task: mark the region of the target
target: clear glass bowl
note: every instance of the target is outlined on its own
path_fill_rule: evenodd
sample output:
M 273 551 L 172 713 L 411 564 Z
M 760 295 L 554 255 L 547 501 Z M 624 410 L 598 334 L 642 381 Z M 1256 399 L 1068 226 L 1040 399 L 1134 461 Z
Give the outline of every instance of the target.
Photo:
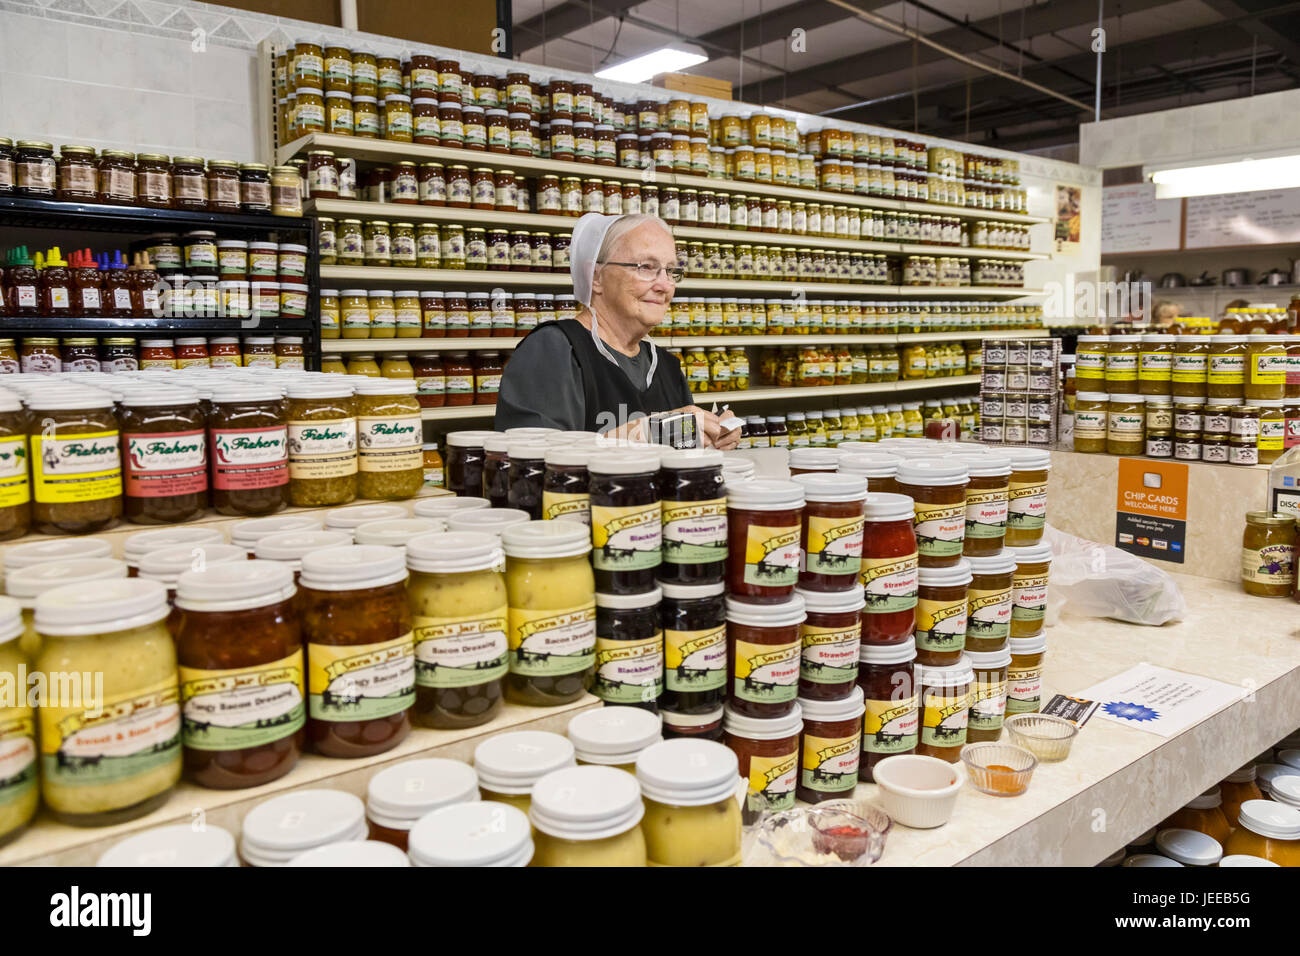
M 1004 725 L 1011 743 L 1029 751 L 1042 762 L 1055 762 L 1064 760 L 1068 756 L 1072 742 L 1078 731 L 1077 726 L 1062 718 L 1050 715 L 1025 713 L 1006 717 Z
M 964 745 L 960 755 L 973 786 L 982 793 L 1002 797 L 1017 796 L 1026 792 L 1033 772 L 1039 762 L 1033 753 L 1021 747 L 1004 743 L 989 742 Z
M 883 853 L 887 835 L 892 826 L 890 816 L 864 801 L 827 801 L 814 807 L 803 807 L 767 814 L 748 832 L 743 862 L 745 866 L 809 867 L 813 866 L 850 867 L 868 866 L 877 861 Z

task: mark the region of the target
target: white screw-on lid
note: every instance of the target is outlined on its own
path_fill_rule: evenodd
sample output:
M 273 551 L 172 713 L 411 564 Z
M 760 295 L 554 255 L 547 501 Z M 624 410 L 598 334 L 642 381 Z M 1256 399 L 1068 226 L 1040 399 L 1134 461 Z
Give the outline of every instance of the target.
M 308 531 L 294 531 L 267 535 L 256 541 L 255 556 L 259 559 L 283 562 L 294 571 L 300 570 L 302 557 L 309 552 L 329 548 L 351 545 L 351 537 L 346 532 L 311 530 Z
M 646 799 L 675 806 L 701 806 L 714 804 L 732 798 L 736 790 L 739 775 L 737 758 L 734 752 L 720 743 L 695 738 L 678 738 L 656 743 L 645 750 L 636 761 L 636 778 Z
M 626 610 L 653 607 L 660 603 L 662 596 L 661 588 L 655 587 L 648 591 L 636 594 L 624 595 L 609 594 L 597 592 L 594 596 L 596 607 L 605 608 Z
M 841 454 L 837 448 L 819 447 L 798 447 L 789 449 L 789 468 L 836 470 Z
M 532 521 L 531 517 L 525 510 L 509 508 L 495 508 L 488 510 L 478 509 L 451 514 L 447 517 L 446 522 L 449 530 L 455 532 L 467 532 L 491 534 L 499 539 L 506 528 Z
M 1232 867 L 1280 867 L 1279 863 L 1259 857 L 1243 854 L 1233 854 L 1222 857 L 1218 864 L 1219 868 Z
M 900 456 L 883 452 L 869 452 L 854 451 L 841 454 L 838 464 L 838 472 L 855 474 L 870 478 L 885 478 L 894 477 L 900 464 L 904 460 Z
M 959 460 L 966 465 L 970 477 L 993 477 L 1008 476 L 1012 470 L 1012 462 L 1009 457 L 982 453 L 960 452 L 950 456 L 955 460 Z
M 50 561 L 12 571 L 5 578 L 5 589 L 11 598 L 16 599 L 23 608 L 32 609 L 37 596 L 53 588 L 78 582 L 114 578 L 125 578 L 129 575 L 126 562 L 106 557 Z
M 488 430 L 462 430 L 447 433 L 444 440 L 448 446 L 463 447 L 481 447 L 486 437 L 496 433 Z M 463 297 L 464 293 L 449 293 L 449 295 Z
M 1157 831 L 1156 845 L 1162 854 L 1186 866 L 1213 866 L 1223 857 L 1223 848 L 1217 840 L 1199 831 L 1182 828 L 1170 828 Z
M 543 440 L 524 438 L 507 439 L 507 449 L 508 456 L 512 462 L 521 461 L 543 461 L 549 444 Z
M 158 581 L 170 590 L 175 590 L 179 576 L 184 572 L 221 564 L 246 561 L 249 556 L 242 548 L 227 544 L 208 544 L 168 548 L 149 552 L 141 558 L 138 574 L 142 578 Z
M 1240 768 L 1227 776 L 1226 782 L 1242 783 L 1255 781 L 1257 774 L 1256 766 L 1252 763 Z
M 570 466 L 586 466 L 592 456 L 599 454 L 598 450 L 582 444 L 564 444 L 564 445 L 548 447 L 544 455 L 544 461 L 545 465 Z
M 850 473 L 822 472 L 816 472 L 793 476 L 791 480 L 803 488 L 806 502 L 850 502 L 861 501 L 866 497 L 868 484 L 866 477 Z
M 413 538 L 439 532 L 445 528 L 445 522 L 439 519 L 417 518 L 403 518 L 368 522 L 356 527 L 353 534 L 354 541 L 360 545 L 383 545 L 404 548 Z
M 364 805 L 358 797 L 341 791 L 324 789 L 309 789 L 281 794 L 259 803 L 243 819 L 241 845 L 243 859 L 255 866 L 283 865 L 303 851 L 332 843 L 364 839 L 366 832 Z
M 393 520 L 407 517 L 408 511 L 404 506 L 395 504 L 373 504 L 335 508 L 327 513 L 325 519 L 325 529 L 333 531 L 342 531 L 352 534 L 358 526 L 372 522 Z
M 1256 765 L 1257 776 L 1256 781 L 1259 788 L 1264 795 L 1268 795 L 1276 778 L 1281 776 L 1292 775 L 1296 773 L 1295 768 L 1280 764 L 1264 763 Z
M 101 855 L 96 863 L 97 867 L 233 867 L 238 865 L 234 839 L 228 830 L 209 824 L 198 830 L 188 823 L 153 828 L 123 839 Z
M 647 446 L 644 450 L 619 449 L 593 456 L 588 460 L 588 471 L 592 474 L 612 474 L 616 475 L 639 474 L 657 471 L 660 466 L 660 453 L 657 446 Z
M 1186 806 L 1187 809 L 1211 809 L 1222 806 L 1222 799 L 1220 787 L 1216 785 L 1203 793 L 1192 799 Z
M 767 511 L 781 511 L 801 508 L 804 503 L 804 488 L 792 481 L 785 481 L 770 479 L 755 479 L 750 481 L 734 482 L 728 481 L 725 487 L 727 498 L 728 508 L 735 509 Z M 725 473 L 726 467 L 724 463 L 724 478 L 729 478 Z
M 661 709 L 661 718 L 665 727 L 687 732 L 706 725 L 720 722 L 723 718 L 724 712 L 723 706 L 719 705 L 714 710 L 699 714 L 683 714 Z
M 726 601 L 726 612 L 727 620 L 735 623 L 756 627 L 777 627 L 801 624 L 806 618 L 805 600 L 798 594 L 792 594 L 787 601 L 775 604 L 751 604 L 729 596 Z
M 372 868 L 377 867 L 407 867 L 411 865 L 407 855 L 395 846 L 381 841 L 359 839 L 333 843 L 308 850 L 292 858 L 286 866 L 298 867 Z
M 426 534 L 410 539 L 406 546 L 407 566 L 409 570 L 425 573 L 460 573 L 491 570 L 500 566 L 504 558 L 499 539 L 491 533 L 466 531 Z
M 797 703 L 792 705 L 792 710 L 785 716 L 769 718 L 751 717 L 737 713 L 729 706 L 724 705 L 723 728 L 726 733 L 736 736 L 757 740 L 774 740 L 797 736 L 802 730 L 802 711 Z
M 589 433 L 571 432 L 564 432 L 558 429 L 545 427 L 525 426 L 519 426 L 506 429 L 503 434 L 510 439 L 550 439 L 560 435 L 583 435 Z
M 253 551 L 258 541 L 264 536 L 295 531 L 320 531 L 323 525 L 322 520 L 319 516 L 304 514 L 248 519 L 239 522 L 231 527 L 231 543 L 248 551 Z
M 492 801 L 446 806 L 426 814 L 411 829 L 408 836 L 409 855 L 413 865 L 429 867 L 524 867 L 531 860 L 534 850 L 528 817 L 515 807 Z
M 687 585 L 664 582 L 658 582 L 663 598 L 674 600 L 694 600 L 721 595 L 725 592 L 725 581 L 720 583 Z
M 911 486 L 953 486 L 967 483 L 969 475 L 966 459 L 946 459 L 922 457 L 905 459 L 898 467 L 895 477 L 899 483 Z
M 379 825 L 392 829 L 408 830 L 425 814 L 442 806 L 479 801 L 478 780 L 474 768 L 460 761 L 440 758 L 429 758 L 402 762 L 376 773 L 369 781 L 366 800 L 368 818 Z
M 255 384 L 250 380 L 237 383 L 223 383 L 214 385 L 211 400 L 214 404 L 232 404 L 278 402 L 282 399 L 281 387 L 277 385 L 267 385 Z M 278 283 L 260 283 L 264 285 L 278 286 Z
M 1025 638 L 1009 638 L 1007 646 L 1011 653 L 1018 656 L 1039 654 L 1045 652 L 1047 645 L 1047 639 L 1045 633 Z
M 552 771 L 573 765 L 575 761 L 575 748 L 568 739 L 558 734 L 544 731 L 518 731 L 494 736 L 478 745 L 474 753 L 474 764 L 481 787 L 492 792 L 508 795 L 528 794 L 538 780 Z
M 569 557 L 587 554 L 591 551 L 590 531 L 584 524 L 567 521 L 530 521 L 506 527 L 502 533 L 503 547 L 508 558 L 531 559 Z
M 909 635 L 905 640 L 896 644 L 884 645 L 875 645 L 861 644 L 859 650 L 859 661 L 864 664 L 883 665 L 906 663 L 914 660 L 916 656 L 915 638 Z
M 847 698 L 831 701 L 816 700 L 800 697 L 799 703 L 804 721 L 836 722 L 859 719 L 865 712 L 864 693 L 860 686 L 855 685 Z
M 1050 564 L 1053 556 L 1049 545 L 1041 544 L 1003 548 L 1004 552 L 1009 552 L 1017 564 Z
M 338 591 L 361 590 L 395 584 L 406 579 L 405 555 L 401 549 L 375 545 L 352 545 L 310 552 L 303 557 L 300 584 L 317 590 Z
M 158 582 L 139 578 L 97 580 L 65 585 L 48 590 L 37 597 L 35 607 L 35 629 L 42 634 L 57 636 L 77 636 L 121 631 L 150 624 L 165 618 L 169 612 L 166 589 Z
M 201 612 L 226 612 L 260 607 L 288 600 L 296 592 L 292 570 L 282 563 L 261 560 L 246 560 L 212 565 L 200 570 L 187 570 L 177 578 L 176 605 L 182 609 Z
M 1291 807 L 1300 808 L 1300 774 L 1287 774 L 1275 777 L 1272 781 L 1270 795 L 1274 801 Z
M 914 500 L 911 496 L 891 493 L 869 493 L 864 500 L 864 517 L 866 522 L 915 521 Z
M 445 518 L 458 512 L 491 508 L 487 498 L 464 496 L 459 497 L 447 495 L 418 500 L 413 504 L 412 511 L 415 516 L 427 518 Z
M 973 575 L 991 575 L 1013 573 L 1016 567 L 1014 556 L 1010 554 L 1008 549 L 1003 549 L 994 554 L 982 556 L 970 556 L 963 559 L 969 564 L 970 570 Z
M 1238 825 L 1259 835 L 1280 840 L 1300 840 L 1300 809 L 1269 800 L 1258 799 L 1245 801 L 1241 806 L 1238 819 Z
M 60 538 L 27 542 L 10 546 L 3 550 L 3 564 L 6 574 L 14 570 L 52 561 L 59 561 L 69 559 L 106 558 L 112 556 L 112 546 L 107 539 L 92 537 L 82 538 Z
M 861 610 L 865 605 L 864 586 L 857 583 L 845 591 L 824 592 L 795 588 L 795 594 L 804 600 L 805 610 L 809 613 L 847 613 Z
M 530 821 L 540 832 L 563 839 L 582 841 L 605 839 L 628 831 L 638 823 L 644 814 L 644 805 L 636 778 L 621 770 L 611 767 L 587 765 L 552 771 L 534 785 L 531 798 Z
M 1300 749 L 1282 749 L 1277 752 L 1276 758 L 1278 762 L 1284 765 L 1295 768 L 1300 772 Z
M 973 669 L 978 671 L 987 670 L 993 670 L 1009 666 L 1011 659 L 1011 651 L 1007 648 L 997 651 L 979 652 L 967 650 L 964 655 L 969 659 Z
M 968 657 L 964 654 L 957 663 L 944 666 L 930 666 L 919 664 L 914 665 L 914 678 L 917 686 L 934 687 L 956 687 L 973 682 L 973 667 Z
M 494 433 L 484 438 L 483 443 L 483 448 L 486 453 L 506 453 L 511 440 L 504 433 Z
M 1126 867 L 1182 867 L 1183 864 L 1164 856 L 1156 854 L 1136 854 L 1125 859 L 1121 866 Z
M 677 449 L 665 448 L 661 453 L 661 468 L 673 470 L 686 470 L 720 466 L 724 463 L 724 455 L 722 451 L 714 449 Z
M 1049 451 L 1024 448 L 1001 448 L 1000 452 L 1010 458 L 1013 470 L 1020 471 L 1047 471 L 1051 469 L 1051 457 Z M 1144 396 L 1132 396 L 1139 401 L 1144 401 Z M 1113 400 L 1121 397 L 1112 395 L 1109 397 Z
M 567 729 L 568 738 L 574 744 L 576 758 L 587 764 L 622 765 L 633 763 L 641 752 L 662 739 L 662 726 L 660 718 L 648 711 L 632 707 L 604 707 L 579 713 L 570 722 Z
M 22 608 L 18 602 L 11 597 L 0 597 L 0 644 L 8 643 L 24 633 L 25 627 L 22 617 Z
M 291 399 L 340 398 L 352 397 L 356 388 L 348 375 L 322 374 L 318 377 L 314 376 L 299 378 L 295 377 L 286 383 L 286 396 Z

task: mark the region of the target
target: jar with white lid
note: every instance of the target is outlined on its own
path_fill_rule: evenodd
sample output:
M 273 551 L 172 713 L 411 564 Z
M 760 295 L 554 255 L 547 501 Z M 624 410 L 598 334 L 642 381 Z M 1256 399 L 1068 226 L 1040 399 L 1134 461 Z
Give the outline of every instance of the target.
M 70 706 L 42 706 L 38 713 L 42 758 L 42 795 L 46 807 L 57 820 L 75 825 L 105 825 L 135 819 L 162 805 L 181 775 L 181 729 L 175 648 L 164 622 L 169 612 L 166 591 L 158 582 L 136 579 L 90 581 L 51 589 L 37 597 L 34 624 L 43 644 L 34 668 L 51 687 L 57 675 L 86 672 L 103 675 L 103 686 L 67 702 Z
M 401 379 L 361 377 L 356 380 L 359 483 L 357 492 L 361 498 L 378 499 L 411 498 L 418 494 L 424 483 L 422 440 L 423 432 L 420 407 L 417 398 L 418 384 L 412 379 Z
M 992 554 L 983 556 L 969 556 L 965 559 L 969 565 L 972 578 L 967 591 L 968 609 L 965 646 L 968 651 L 985 652 L 1001 650 L 1010 634 L 1013 599 L 1012 587 L 1017 566 L 1013 555 L 1008 550 L 1000 550 Z
M 596 585 L 601 592 L 611 594 L 643 593 L 653 587 L 662 558 L 662 523 L 659 472 L 661 456 L 657 445 L 634 450 L 618 449 L 592 458 L 588 461 L 592 554 Z
M 19 649 L 30 659 L 34 660 L 43 643 L 34 628 L 34 606 L 39 595 L 53 588 L 89 581 L 128 577 L 128 569 L 124 561 L 106 557 L 90 558 L 71 558 L 44 562 L 11 570 L 5 578 L 5 592 L 20 605 L 24 629 L 19 641 Z
M 286 865 L 292 867 L 359 869 L 364 868 L 395 867 L 403 868 L 411 866 L 409 859 L 402 850 L 386 842 L 362 839 L 336 842 L 305 851 L 292 858 Z
M 1008 646 L 1012 659 L 1008 673 L 1008 685 L 1007 714 L 1030 713 L 1038 712 L 1041 704 L 1043 665 L 1047 644 L 1046 635 L 1039 634 L 1028 638 L 1009 638 Z
M 920 567 L 946 567 L 958 564 L 964 547 L 966 508 L 966 489 L 970 478 L 966 462 L 960 459 L 916 458 L 909 457 L 899 464 L 896 475 L 899 493 L 912 497 L 914 504 L 914 528 L 917 539 Z M 900 446 L 899 451 L 905 454 L 911 450 Z
M 801 628 L 806 618 L 805 602 L 799 594 L 793 594 L 786 602 L 779 604 L 750 604 L 733 597 L 727 598 L 727 635 L 729 684 L 728 707 L 741 715 L 762 718 L 783 717 L 796 709 L 802 645 Z
M 633 773 L 639 756 L 647 749 L 663 740 L 661 719 L 656 715 L 642 709 L 627 707 L 608 706 L 582 712 L 571 719 L 567 729 L 567 736 L 574 746 L 578 764 L 612 766 Z
M 724 744 L 738 757 L 738 777 L 748 785 L 742 816 L 744 823 L 751 823 L 764 813 L 791 809 L 794 805 L 798 778 L 799 742 L 803 726 L 802 712 L 796 703 L 788 714 L 773 718 L 751 717 L 738 713 L 729 705 L 723 709 Z
M 526 867 L 532 859 L 534 848 L 531 828 L 526 814 L 515 807 L 491 801 L 444 806 L 423 816 L 409 832 L 409 856 L 413 865 L 419 867 Z
M 478 780 L 474 768 L 461 761 L 441 758 L 428 758 L 399 762 L 380 771 L 371 777 L 367 788 L 366 811 L 370 839 L 392 845 L 404 852 L 408 850 L 408 835 L 418 821 L 427 814 L 442 807 L 479 801 Z
M 1012 659 L 1010 649 L 984 652 L 967 650 L 966 655 L 974 671 L 967 736 L 968 743 L 1000 740 L 1005 716 L 1008 691 L 1008 671 Z
M 480 743 L 474 751 L 474 767 L 477 773 L 482 800 L 507 804 L 524 813 L 530 812 L 532 787 L 550 772 L 575 765 L 575 749 L 572 743 L 562 735 L 545 731 L 516 731 L 496 735 Z
M 310 789 L 285 793 L 268 799 L 254 807 L 243 817 L 239 857 L 249 866 L 285 866 L 295 857 L 309 850 L 341 842 L 363 840 L 366 836 L 365 808 L 361 799 L 349 793 L 330 789 Z
M 24 631 L 22 611 L 17 601 L 11 598 L 0 598 L 0 682 L 19 692 L 6 694 L 7 700 L 0 700 L 0 744 L 2 748 L 4 777 L 0 781 L 0 846 L 9 843 L 24 830 L 35 814 L 39 803 L 38 754 L 35 726 L 36 713 L 28 703 L 26 691 L 30 657 L 21 649 L 19 639 Z
M 1183 828 L 1170 828 L 1157 831 L 1156 846 L 1161 854 L 1185 866 L 1209 867 L 1217 865 L 1223 855 L 1223 847 L 1218 840 L 1200 831 Z
M 456 513 L 490 508 L 490 502 L 483 497 L 469 496 L 440 495 L 419 500 L 412 505 L 412 513 L 418 517 L 447 519 L 451 515 Z
M 865 701 L 863 689 L 855 685 L 848 697 L 838 700 L 819 700 L 800 698 L 799 703 L 803 721 L 800 749 L 800 773 L 796 794 L 799 799 L 813 804 L 829 800 L 850 797 L 858 783 Z
M 532 520 L 528 514 L 522 510 L 510 508 L 494 508 L 486 510 L 475 509 L 451 514 L 446 520 L 448 531 L 469 532 L 490 534 L 499 540 L 507 527 L 528 522 Z M 500 569 L 504 569 L 503 561 Z
M 405 590 L 407 575 L 404 552 L 391 547 L 355 545 L 309 552 L 302 559 L 300 612 L 307 659 L 308 719 L 307 736 L 315 751 L 329 757 L 369 756 L 387 751 L 402 741 L 411 729 L 409 713 L 415 699 L 415 670 L 411 616 Z M 335 665 L 346 660 L 346 669 Z
M 728 513 L 728 593 L 747 602 L 762 603 L 780 603 L 789 599 L 798 580 L 802 552 L 800 545 L 805 489 L 795 482 L 764 479 L 734 481 L 723 464 Z
M 445 528 L 445 523 L 439 520 L 423 518 L 404 517 L 370 522 L 356 526 L 353 532 L 354 543 L 361 545 L 383 545 L 404 549 L 409 541 L 417 537 L 442 532 Z
M 660 618 L 661 589 L 656 587 L 642 594 L 595 594 L 596 618 L 595 673 L 592 693 L 608 704 L 640 708 L 657 714 L 658 700 L 664 689 L 663 635 Z
M 963 656 L 956 664 L 939 667 L 916 664 L 914 669 L 920 719 L 920 739 L 917 746 L 917 754 L 939 758 L 954 764 L 960 760 L 960 752 L 966 741 L 969 720 L 970 692 L 974 680 L 973 669 L 969 660 Z
M 47 562 L 67 559 L 106 558 L 112 556 L 112 545 L 107 539 L 95 537 L 62 537 L 21 543 L 5 547 L 2 554 L 3 566 L 6 575 L 15 570 Z
M 1283 867 L 1300 867 L 1300 809 L 1270 800 L 1250 800 L 1242 804 L 1238 818 L 1238 826 L 1229 838 L 1225 849 L 1225 853 L 1251 855 L 1272 861 Z
M 296 514 L 274 517 L 251 519 L 238 522 L 231 526 L 230 535 L 231 543 L 249 552 L 253 551 L 261 538 L 270 535 L 290 532 L 311 531 L 320 531 L 324 525 L 320 516 L 305 514 Z
M 866 604 L 863 585 L 857 584 L 849 591 L 809 591 L 799 588 L 795 593 L 804 600 L 807 617 L 801 626 L 801 657 L 798 697 L 818 700 L 839 700 L 852 696 L 857 678 L 862 626 L 861 616 Z
M 960 660 L 965 646 L 968 612 L 968 587 L 973 579 L 968 559 L 961 558 L 951 567 L 920 567 L 918 577 L 918 597 L 915 615 L 915 636 L 918 664 L 936 667 L 952 665 Z
M 591 542 L 589 530 L 582 524 L 566 521 L 531 521 L 506 527 L 502 535 L 507 564 L 509 671 L 506 680 L 507 696 L 515 702 L 550 707 L 579 699 L 593 684 L 595 668 L 595 586 L 590 561 Z
M 702 739 L 681 738 L 655 743 L 637 758 L 635 772 L 645 801 L 645 815 L 641 823 L 649 866 L 735 866 L 740 864 L 742 823 L 738 791 L 739 764 L 735 753 L 722 744 Z
M 1004 542 L 1006 547 L 1020 547 L 1038 544 L 1041 540 L 1047 516 L 1048 479 L 1051 468 L 1051 456 L 1048 451 L 1024 448 L 1006 448 L 999 451 L 1011 459 L 1012 471 L 1010 475 L 1007 526 Z M 1141 423 L 1138 427 L 1140 439 Z
M 97 389 L 78 386 L 71 388 L 45 389 L 30 393 L 25 400 L 29 414 L 28 439 L 30 449 L 33 529 L 49 534 L 87 534 L 112 526 L 123 513 L 123 492 L 119 424 L 111 395 Z
M 246 561 L 250 556 L 243 549 L 224 543 L 209 543 L 198 545 L 185 545 L 165 548 L 150 551 L 140 559 L 138 577 L 159 582 L 167 589 L 169 601 L 174 605 L 176 587 L 180 575 L 195 568 L 229 563 Z
M 235 842 L 230 832 L 222 827 L 208 824 L 198 829 L 187 823 L 152 828 L 125 838 L 101 854 L 96 863 L 96 867 L 217 867 L 238 867 Z
M 535 830 L 533 865 L 541 867 L 642 867 L 647 864 L 646 843 L 639 824 L 645 812 L 639 784 L 633 776 L 609 766 L 578 766 L 555 771 L 542 778 L 533 788 L 529 818 Z
M 258 516 L 278 511 L 287 504 L 289 480 L 286 407 L 279 387 L 268 384 L 224 383 L 214 389 L 208 419 L 208 437 L 212 454 L 212 505 L 219 514 L 234 516 Z
M 810 473 L 794 476 L 792 480 L 803 488 L 805 503 L 802 515 L 799 588 L 811 591 L 847 591 L 856 586 L 860 570 L 863 542 L 864 504 L 868 491 L 867 478 L 849 473 Z
M 456 729 L 484 724 L 500 713 L 503 697 L 503 682 L 508 666 L 508 602 L 504 576 L 499 569 L 503 561 L 500 541 L 484 532 L 426 533 L 407 542 L 406 559 L 411 576 L 407 587 L 415 643 L 416 699 L 413 715 L 418 724 L 435 728 Z M 440 519 L 407 519 L 432 522 Z
M 406 506 L 394 504 L 373 504 L 371 505 L 358 505 L 332 509 L 326 513 L 324 526 L 326 530 L 342 532 L 347 534 L 355 540 L 355 530 L 363 524 L 381 521 L 390 521 L 408 517 Z
M 125 538 L 123 544 L 123 557 L 128 565 L 130 577 L 136 576 L 143 557 L 150 552 L 167 548 L 186 546 L 199 547 L 204 545 L 225 543 L 225 536 L 220 529 L 208 527 L 193 527 L 184 526 L 133 533 Z

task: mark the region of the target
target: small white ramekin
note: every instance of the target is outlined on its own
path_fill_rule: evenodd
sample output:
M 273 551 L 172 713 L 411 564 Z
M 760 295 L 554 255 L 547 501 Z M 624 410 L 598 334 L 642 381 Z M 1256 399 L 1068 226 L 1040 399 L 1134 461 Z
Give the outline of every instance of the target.
M 965 781 L 965 769 L 960 765 L 929 756 L 907 754 L 887 757 L 874 766 L 872 771 L 883 809 L 898 823 L 911 828 L 926 829 L 942 826 L 949 821 L 959 793 Z

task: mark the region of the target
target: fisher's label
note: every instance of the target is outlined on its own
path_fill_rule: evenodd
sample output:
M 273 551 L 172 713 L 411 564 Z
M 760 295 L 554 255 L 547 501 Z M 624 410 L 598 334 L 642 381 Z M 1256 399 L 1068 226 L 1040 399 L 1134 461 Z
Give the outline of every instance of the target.
M 4 508 L 24 504 L 30 500 L 30 487 L 28 481 L 28 467 L 27 440 L 24 435 L 0 438 L 0 508 Z
M 1008 637 L 1012 612 L 1012 592 L 1011 587 L 997 590 L 970 589 L 967 594 L 968 614 L 966 633 L 968 637 L 984 640 L 1002 640 Z
M 733 695 L 743 700 L 758 703 L 781 703 L 794 701 L 797 696 L 800 663 L 801 641 L 783 645 L 757 644 L 739 640 L 735 642 L 733 685 Z
M 215 490 L 248 490 L 280 486 L 288 482 L 287 427 L 282 425 L 256 429 L 230 430 L 209 430 L 212 464 L 212 485 Z
M 941 652 L 961 651 L 964 647 L 967 628 L 967 601 L 965 595 L 957 600 L 932 600 L 924 598 L 919 599 L 916 608 L 915 642 L 918 650 Z
M 1004 538 L 1008 515 L 1009 486 L 1003 486 L 999 488 L 989 489 L 968 490 L 966 496 L 965 536 L 969 538 Z
M 178 758 L 181 723 L 178 686 L 174 674 L 171 678 L 129 693 L 110 697 L 95 712 L 41 707 L 38 713 L 43 777 L 62 786 L 102 785 L 125 781 L 169 764 Z
M 1007 704 L 1008 682 L 1004 679 L 992 681 L 977 679 L 973 687 L 969 720 L 969 729 L 995 731 L 1002 727 Z
M 865 587 L 866 613 L 890 613 L 912 609 L 917 605 L 918 585 L 918 553 L 899 557 L 875 558 L 863 558 L 861 580 Z
M 812 516 L 808 518 L 807 550 L 802 559 L 805 571 L 818 574 L 837 575 L 856 574 L 860 573 L 864 519 L 861 515 L 849 518 L 831 518 Z
M 409 416 L 382 417 L 360 416 L 357 420 L 357 442 L 359 454 L 359 471 L 364 472 L 390 472 L 411 470 L 422 467 L 423 461 L 422 445 L 422 421 L 419 415 Z
M 652 504 L 620 507 L 591 504 L 590 508 L 593 545 L 593 566 L 600 571 L 627 571 L 651 569 L 660 565 L 662 548 L 661 508 L 658 501 Z
M 212 670 L 181 666 L 179 670 L 182 717 L 182 739 L 185 747 L 198 750 L 229 751 L 265 745 L 293 734 L 305 724 L 306 715 L 303 688 L 303 658 L 300 650 L 279 660 L 249 667 Z
M 804 624 L 802 631 L 801 678 L 815 683 L 830 684 L 853 683 L 857 677 L 861 627 L 860 622 L 849 628 L 822 627 Z
M 291 479 L 319 479 L 348 476 L 357 473 L 357 432 L 355 418 L 319 421 L 291 421 L 288 425 L 289 471 Z
M 918 697 L 913 695 L 899 700 L 866 700 L 863 727 L 863 747 L 866 752 L 876 754 L 893 754 L 911 751 L 916 747 L 919 733 Z
M 577 521 L 590 526 L 589 495 L 543 491 L 542 508 L 542 520 L 553 520 L 563 518 Z
M 208 482 L 205 430 L 199 429 L 193 431 L 166 433 L 128 433 L 123 436 L 126 442 L 125 467 L 125 492 L 130 497 L 159 497 L 206 492 Z
M 0 806 L 18 799 L 34 790 L 37 785 L 37 756 L 35 719 L 32 711 L 26 708 L 8 708 L 0 711 Z
M 915 529 L 919 554 L 929 557 L 946 557 L 959 556 L 963 549 L 966 514 L 965 500 L 959 504 L 925 504 L 918 501 L 914 504 L 915 518 Z
M 1047 484 L 1043 482 L 1026 483 L 1011 481 L 1010 486 L 1008 508 L 1008 524 L 1011 529 L 1026 530 L 1040 529 L 1044 527 L 1047 508 Z
M 780 587 L 793 585 L 797 582 L 801 551 L 801 526 L 797 524 L 788 526 L 772 526 L 752 525 L 747 529 L 744 580 L 747 584 L 766 587 Z
M 610 704 L 630 704 L 656 701 L 664 689 L 664 655 L 662 633 L 656 633 L 653 637 L 639 640 L 613 640 L 597 637 L 595 649 L 596 674 L 591 693 Z
M 414 617 L 413 632 L 415 644 L 415 679 L 417 686 L 445 689 L 478 685 L 499 679 L 506 674 L 508 666 L 508 607 L 503 605 L 484 614 L 455 617 Z
M 593 666 L 595 658 L 595 606 L 593 602 L 571 608 L 552 610 L 530 610 L 510 608 L 508 614 L 509 671 L 524 676 L 559 676 L 582 671 Z
M 311 643 L 307 644 L 308 670 L 309 714 L 313 719 L 332 721 L 360 721 L 388 717 L 406 710 L 413 704 L 415 695 L 413 635 L 409 632 L 394 640 L 357 645 L 330 645 Z
M 859 734 L 841 738 L 827 738 L 805 733 L 803 739 L 800 786 L 817 792 L 840 793 L 853 790 L 857 786 L 860 757 L 861 738 Z
M 663 562 L 673 564 L 699 564 L 725 561 L 727 554 L 727 519 L 725 498 L 705 501 L 662 501 Z
M 798 750 L 794 749 L 790 753 L 776 756 L 751 756 L 749 763 L 747 809 L 755 812 L 763 810 L 778 811 L 794 808 L 798 775 Z
M 115 430 L 48 437 L 38 433 L 31 434 L 31 456 L 34 496 L 37 503 L 76 503 L 118 497 L 122 494 L 119 433 Z
M 944 695 L 928 689 L 924 695 L 924 700 L 921 733 L 921 743 L 935 747 L 959 747 L 965 744 L 969 718 L 970 693 L 964 693 L 959 696 Z
M 726 631 L 724 625 L 710 629 L 690 631 L 664 630 L 664 649 L 667 690 L 679 692 L 699 692 L 724 688 L 726 681 Z

